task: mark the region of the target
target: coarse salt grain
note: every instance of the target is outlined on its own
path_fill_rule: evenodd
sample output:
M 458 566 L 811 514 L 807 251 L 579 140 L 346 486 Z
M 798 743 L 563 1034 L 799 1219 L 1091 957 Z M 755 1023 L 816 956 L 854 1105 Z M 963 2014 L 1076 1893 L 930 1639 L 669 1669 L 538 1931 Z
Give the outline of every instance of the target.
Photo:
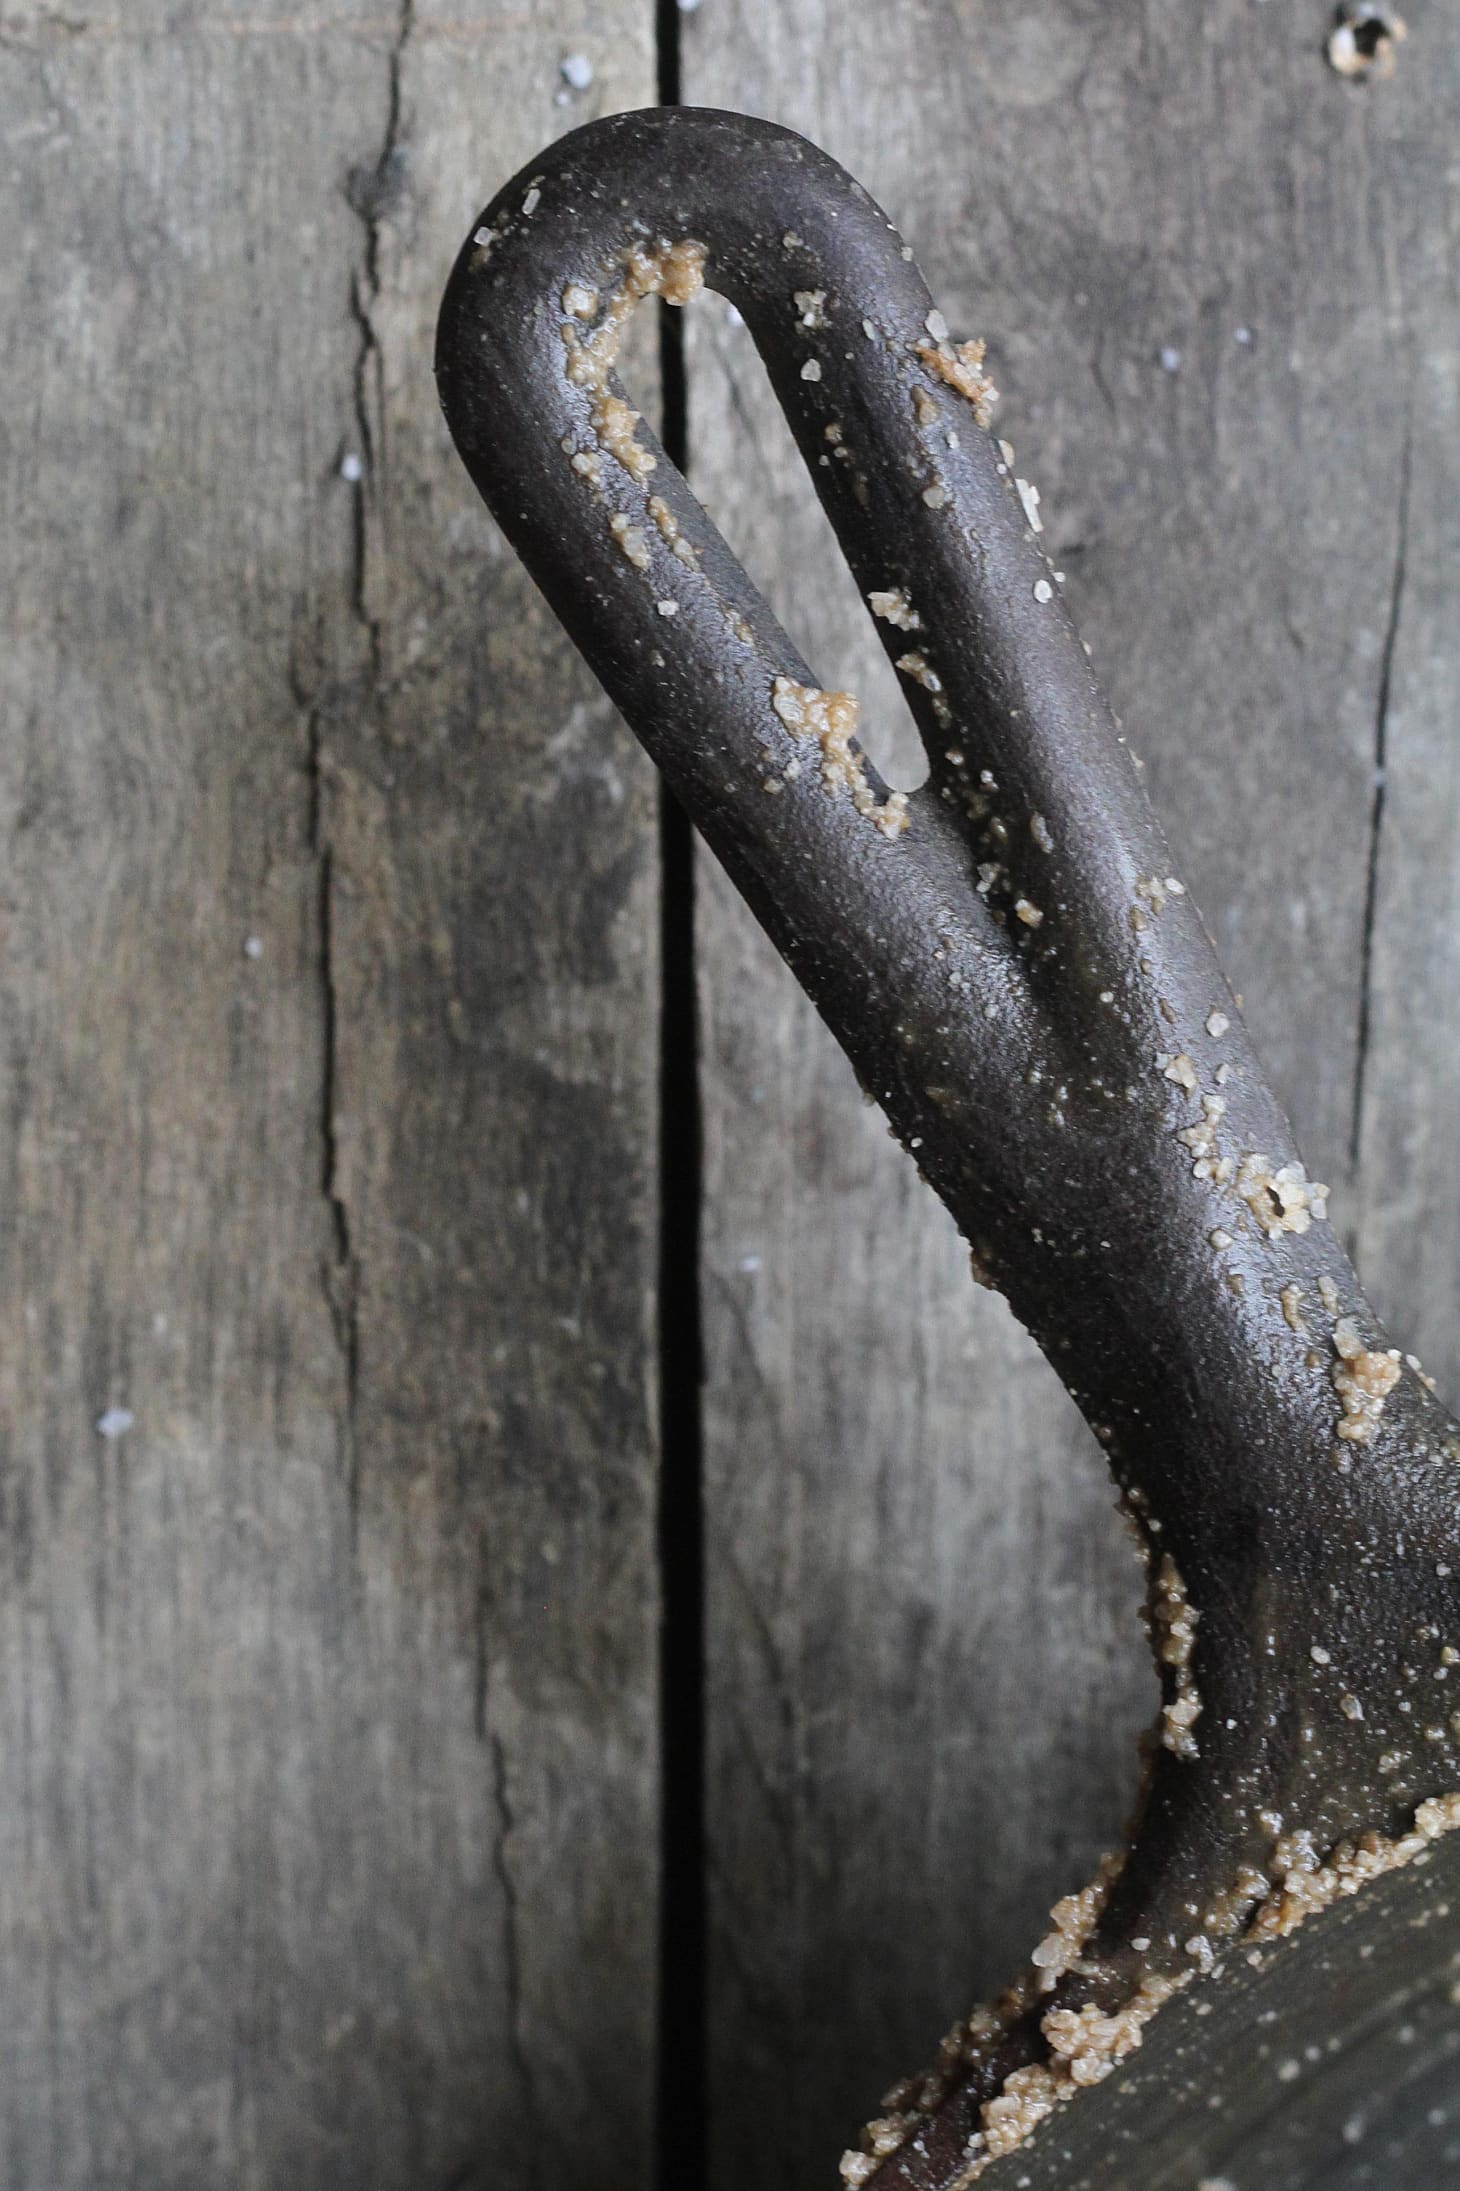
M 821 750 L 821 781 L 829 791 L 848 790 L 857 813 L 868 817 L 883 836 L 895 840 L 908 827 L 906 792 L 892 792 L 880 807 L 867 780 L 860 755 L 852 743 L 860 707 L 854 695 L 801 685 L 780 675 L 773 680 L 771 702 L 774 713 L 792 734 L 815 739 Z
M 1339 1318 L 1332 1336 L 1337 1359 L 1329 1375 L 1341 1402 L 1341 1417 L 1335 1432 L 1344 1443 L 1369 1444 L 1382 1416 L 1386 1400 L 1401 1376 L 1399 1350 L 1372 1350 L 1365 1347 L 1353 1318 Z
M 921 628 L 921 619 L 912 607 L 904 588 L 869 591 L 866 598 L 874 616 L 901 630 L 912 631 Z

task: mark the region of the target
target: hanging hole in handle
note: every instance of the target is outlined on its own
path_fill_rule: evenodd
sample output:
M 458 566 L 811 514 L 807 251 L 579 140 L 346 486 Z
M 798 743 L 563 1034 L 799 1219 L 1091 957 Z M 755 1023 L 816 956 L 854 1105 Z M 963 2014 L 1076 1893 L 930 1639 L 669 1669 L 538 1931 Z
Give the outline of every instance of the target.
M 861 704 L 856 734 L 871 763 L 891 787 L 910 793 L 927 782 L 927 754 L 908 710 L 907 699 L 815 490 L 747 325 L 732 303 L 709 289 L 676 318 L 683 329 L 688 392 L 688 480 L 754 582 L 827 688 L 850 690 Z M 713 463 L 713 487 L 705 476 Z M 829 448 L 824 461 L 838 461 Z
M 821 741 L 825 788 L 889 844 L 918 829 L 908 790 L 925 774 L 920 763 L 898 766 L 899 688 L 934 762 L 916 812 L 958 820 L 957 778 L 995 766 L 1007 797 L 1059 815 L 1062 780 L 1012 701 L 1055 678 L 1057 730 L 1092 704 L 1078 673 L 1069 689 L 1069 627 L 1045 610 L 1055 590 L 988 452 L 972 360 L 944 340 L 948 328 L 886 217 L 843 175 L 770 126 L 749 146 L 742 118 L 713 116 L 670 115 L 593 124 L 595 165 L 611 149 L 624 190 L 610 205 L 584 158 L 584 132 L 498 194 L 464 248 L 444 298 L 437 357 L 443 400 L 463 457 L 567 625 L 721 854 L 758 866 L 780 891 L 794 872 L 737 799 L 742 775 L 806 735 Z M 705 281 L 743 312 L 796 447 L 765 410 L 763 477 L 751 492 L 779 497 L 783 465 L 809 472 L 849 570 L 811 608 L 820 623 L 830 599 L 847 638 L 814 648 L 814 671 L 676 472 L 652 448 L 613 366 L 620 329 L 648 296 L 685 305 Z M 870 849 L 796 793 L 796 819 L 838 864 Z M 857 756 L 880 689 L 888 695 L 879 739 L 887 773 Z M 761 405 L 759 370 L 730 379 L 727 400 Z M 665 164 L 665 144 L 692 154 L 681 174 Z M 728 177 L 706 180 L 710 152 L 724 155 Z M 796 720 L 779 703 L 779 686 L 809 712 Z M 805 773 L 793 744 L 784 783 Z M 822 294 L 822 317 L 800 316 Z

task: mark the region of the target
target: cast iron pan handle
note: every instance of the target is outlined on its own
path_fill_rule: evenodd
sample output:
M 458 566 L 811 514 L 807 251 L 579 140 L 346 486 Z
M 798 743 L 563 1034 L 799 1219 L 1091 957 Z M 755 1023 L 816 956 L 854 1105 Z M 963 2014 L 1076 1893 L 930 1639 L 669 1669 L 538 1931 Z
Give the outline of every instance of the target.
M 1453 1819 L 1439 1799 L 1460 1786 L 1460 1740 L 1429 1684 L 1460 1640 L 1460 1436 L 1418 1369 L 1389 1347 L 1326 1218 L 1326 1190 L 1308 1178 L 999 450 L 988 432 L 979 353 L 955 346 L 892 223 L 839 166 L 787 130 L 732 114 L 673 108 L 595 122 L 545 151 L 480 216 L 449 278 L 436 369 L 449 426 L 482 495 L 580 649 L 760 918 L 971 1244 L 976 1275 L 1004 1290 L 1094 1427 L 1150 1556 L 1152 1625 L 1166 1695 L 1141 1816 L 1122 1871 L 1068 1913 L 999 2017 L 954 2033 L 937 2073 L 911 2084 L 844 2166 L 849 2181 L 932 2190 L 998 2167 L 1005 2146 L 1132 2050 L 1153 2008 L 1246 1936 L 1263 1936 L 1358 1881 L 1345 1839 L 1376 1830 L 1371 1870 L 1422 1852 Z M 914 793 L 891 792 L 855 743 L 853 706 L 810 671 L 629 401 L 613 370 L 619 329 L 641 296 L 686 301 L 704 280 L 742 312 L 917 718 L 932 772 Z

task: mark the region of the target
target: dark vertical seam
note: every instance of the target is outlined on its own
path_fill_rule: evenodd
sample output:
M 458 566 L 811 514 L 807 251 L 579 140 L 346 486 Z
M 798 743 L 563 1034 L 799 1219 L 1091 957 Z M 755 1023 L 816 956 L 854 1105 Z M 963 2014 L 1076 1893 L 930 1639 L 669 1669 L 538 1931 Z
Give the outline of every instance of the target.
M 540 2126 L 546 2118 L 537 2085 L 532 2053 L 524 2034 L 522 1924 L 516 1885 L 511 1869 L 509 1847 L 516 1834 L 516 1818 L 512 1807 L 505 1749 L 498 1734 L 487 1736 L 490 1749 L 497 1828 L 494 1840 L 494 1866 L 503 1904 L 503 1974 L 506 1999 L 507 2049 L 529 2126 L 526 2191 L 537 2191 L 542 2179 Z
M 1412 415 L 1407 417 L 1401 454 L 1396 531 L 1396 543 L 1386 628 L 1382 648 L 1375 709 L 1373 784 L 1361 948 L 1359 1009 L 1349 1152 L 1350 1174 L 1357 1179 L 1361 1153 L 1368 1060 L 1371 1037 L 1373 964 L 1381 843 L 1387 794 L 1388 733 L 1393 673 L 1406 581 L 1412 460 Z
M 660 948 L 658 1368 L 661 1430 L 659 1524 L 661 1607 L 660 1681 L 661 1851 L 655 2162 L 658 2191 L 702 2191 L 706 2173 L 707 2062 L 705 1800 L 705 1688 L 702 1370 L 703 1352 L 699 1267 L 703 1181 L 696 997 L 694 845 L 689 820 L 661 779 L 659 787 Z M 661 443 L 682 472 L 688 465 L 687 381 L 682 314 L 660 305 Z M 680 102 L 680 11 L 676 0 L 657 0 L 658 98 L 665 106 Z
M 309 844 L 318 866 L 318 910 L 323 1031 L 322 1112 L 323 1192 L 330 1215 L 333 1257 L 326 1274 L 326 1292 L 345 1375 L 345 1411 L 340 1433 L 352 1548 L 358 1544 L 360 1496 L 358 1413 L 361 1364 L 361 1266 L 350 1222 L 337 1128 L 340 1037 L 340 1002 L 335 931 L 336 873 L 328 804 L 330 767 L 321 709 L 313 708 L 309 728 Z M 374 425 L 382 414 L 381 385 L 382 357 L 373 314 L 380 295 L 382 223 L 403 174 L 403 76 L 406 52 L 415 26 L 415 0 L 401 0 L 389 57 L 384 135 L 373 167 L 351 170 L 345 196 L 365 229 L 364 253 L 351 285 L 350 307 L 358 333 L 353 383 L 355 421 L 361 444 L 354 507 L 353 610 L 365 636 L 368 690 L 372 704 L 381 689 L 382 627 L 368 605 L 369 507 L 380 498 L 382 458 Z

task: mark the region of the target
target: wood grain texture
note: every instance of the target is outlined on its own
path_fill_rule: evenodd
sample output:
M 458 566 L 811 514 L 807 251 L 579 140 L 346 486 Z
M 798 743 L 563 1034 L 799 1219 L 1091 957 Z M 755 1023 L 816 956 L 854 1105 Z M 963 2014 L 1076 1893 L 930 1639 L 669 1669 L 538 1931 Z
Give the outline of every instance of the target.
M 650 774 L 512 563 L 445 443 L 428 369 L 443 273 L 476 206 L 550 134 L 653 93 L 648 0 L 368 0 L 44 10 L 0 2 L 0 121 L 16 209 L 0 274 L 5 882 L 0 887 L 0 1560 L 0 1961 L 7 2007 L 0 2174 L 11 2191 L 242 2186 L 637 2191 L 651 2180 L 658 1780 L 653 1412 L 657 849 Z M 1453 1394 L 1460 1382 L 1460 1193 L 1448 1157 L 1460 1056 L 1460 584 L 1455 113 L 1460 23 L 1418 7 L 1392 84 L 1354 91 L 1322 68 L 1326 7 L 993 1 L 710 0 L 683 19 L 685 96 L 773 115 L 824 142 L 879 195 L 916 247 L 958 331 L 988 334 L 1002 408 L 1074 600 L 1268 1059 L 1383 1309 Z M 878 2090 L 1022 1957 L 1047 1906 L 1117 1833 L 1154 1691 L 1134 1618 L 1140 1587 L 1093 1443 L 1002 1305 L 970 1288 L 961 1247 L 722 879 L 702 861 L 713 2182 L 819 2186 Z M 742 335 L 712 301 L 690 316 L 694 480 L 824 675 L 864 693 L 872 750 L 912 780 L 911 728 Z M 556 105 L 562 55 L 593 62 L 591 91 Z M 630 378 L 652 387 L 647 327 Z
M 490 4 L 182 9 L 147 3 L 93 15 L 0 9 L 0 94 L 14 207 L 0 281 L 4 372 L 3 963 L 4 1206 L 0 1248 L 0 1959 L 6 2005 L 0 2172 L 9 2188 L 639 2186 L 649 2174 L 657 1818 L 652 1291 L 655 1251 L 656 841 L 651 777 L 502 547 L 446 442 L 429 367 L 443 274 L 476 207 L 550 133 L 652 90 L 652 12 L 638 0 L 527 15 Z M 576 48 L 597 67 L 589 97 L 557 107 L 559 58 Z M 121 1437 L 92 1428 L 109 1407 L 136 1418 Z
M 765 114 L 816 137 L 876 194 L 917 250 L 956 334 L 985 334 L 1019 471 L 1042 488 L 1048 540 L 1163 814 L 1315 1173 L 1330 1179 L 1381 1309 L 1455 1380 L 1460 1216 L 1446 1150 L 1460 1034 L 1456 886 L 1456 237 L 1450 119 L 1460 85 L 1458 26 L 1427 10 L 1388 85 L 1345 86 L 1322 63 L 1328 10 L 1042 0 L 1012 13 L 983 0 L 900 9 L 775 2 L 703 7 L 685 25 L 685 96 Z M 1134 1610 L 1139 1588 L 1092 1442 L 999 1304 L 971 1291 L 961 1250 L 730 892 L 700 863 L 706 1126 L 713 2183 L 811 2187 L 891 2077 L 929 2057 L 941 2030 L 1023 1959 L 1050 1899 L 1086 1875 L 1135 1786 L 1134 1731 L 1153 1701 Z M 862 691 L 871 750 L 906 769 L 912 746 L 887 672 L 741 332 L 712 304 L 691 332 L 693 477 L 826 682 Z M 1376 758 L 1388 747 L 1372 907 Z M 1349 1164 L 1361 1080 L 1360 1167 Z

